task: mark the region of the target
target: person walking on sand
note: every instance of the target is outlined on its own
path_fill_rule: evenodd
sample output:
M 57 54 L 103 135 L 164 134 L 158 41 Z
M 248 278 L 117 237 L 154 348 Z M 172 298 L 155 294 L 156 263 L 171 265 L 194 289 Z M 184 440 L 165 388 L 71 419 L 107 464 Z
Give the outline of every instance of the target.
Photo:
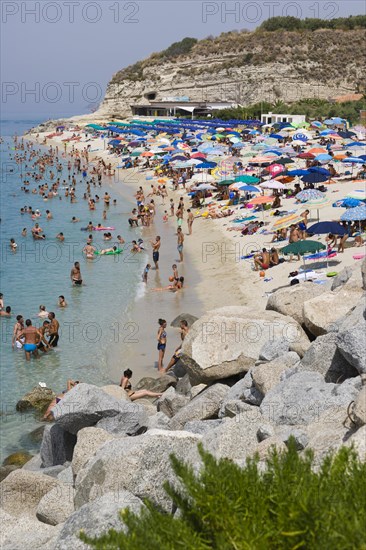
M 158 358 L 158 371 L 160 372 L 164 372 L 163 363 L 166 348 L 167 338 L 166 330 L 167 324 L 166 320 L 162 319 L 158 320 L 159 327 L 157 335 L 157 342 L 158 340 L 157 348 L 159 353 Z
M 191 209 L 187 209 L 187 213 L 188 215 L 187 219 L 188 231 L 188 235 L 192 235 L 192 229 L 194 218 L 194 216 L 192 212 L 191 213 Z
M 160 236 L 156 236 L 156 237 L 155 241 L 151 241 L 151 243 L 153 250 L 153 260 L 155 267 L 156 270 L 160 269 L 158 265 L 160 253 L 159 252 L 161 244 L 161 240 Z
M 179 254 L 180 260 L 180 262 L 183 262 L 183 251 L 184 235 L 181 227 L 178 227 L 177 232 L 177 249 Z
M 76 286 L 81 286 L 83 282 L 81 274 L 80 266 L 79 262 L 75 262 L 73 267 L 71 270 L 70 277 L 73 285 Z

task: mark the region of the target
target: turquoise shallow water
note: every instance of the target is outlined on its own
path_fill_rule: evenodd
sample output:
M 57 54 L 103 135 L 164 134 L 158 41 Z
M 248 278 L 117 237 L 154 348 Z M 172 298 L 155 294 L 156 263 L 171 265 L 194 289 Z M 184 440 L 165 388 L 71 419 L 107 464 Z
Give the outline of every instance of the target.
M 79 229 L 90 221 L 117 227 L 112 235 L 122 234 L 127 242 L 139 236 L 136 231 L 130 232 L 127 221 L 132 205 L 111 189 L 111 198 L 117 198 L 117 205 L 109 208 L 107 222 L 102 221 L 103 202 L 99 203 L 95 212 L 89 212 L 86 201 L 82 199 L 85 186 L 77 176 L 77 204 L 72 204 L 62 196 L 62 201 L 57 197 L 46 202 L 38 195 L 20 192 L 21 182 L 19 172 L 9 173 L 7 163 L 12 152 L 6 146 L 12 142 L 7 138 L 1 146 L 2 168 L 0 209 L 1 225 L 1 239 L 0 290 L 4 295 L 4 305 L 11 305 L 13 316 L 9 319 L 1 318 L 0 364 L 1 390 L 1 431 L 0 446 L 1 460 L 10 453 L 20 448 L 34 449 L 34 445 L 26 435 L 39 425 L 33 414 L 21 415 L 14 410 L 18 399 L 41 381 L 59 393 L 65 388 L 67 377 L 97 384 L 114 382 L 119 360 L 123 368 L 123 349 L 138 339 L 138 327 L 129 321 L 131 309 L 140 287 L 141 273 L 146 260 L 145 253 L 134 257 L 127 252 L 118 256 L 102 257 L 92 262 L 84 260 L 82 251 L 88 233 Z M 21 313 L 24 318 L 31 318 L 34 324 L 41 324 L 37 314 L 40 304 L 45 304 L 47 311 L 54 311 L 60 323 L 61 335 L 58 349 L 44 355 L 37 361 L 25 362 L 23 350 L 12 350 L 11 337 L 16 315 Z M 39 209 L 43 214 L 39 221 L 47 237 L 46 241 L 33 241 L 29 231 L 34 224 L 29 215 L 20 215 L 20 208 L 25 204 Z M 74 261 L 80 261 L 85 286 L 79 288 L 71 286 L 70 271 Z M 95 243 L 101 247 L 108 247 L 115 243 L 103 242 L 103 232 L 93 232 Z M 59 294 L 65 295 L 68 307 L 62 310 L 56 306 Z M 15 238 L 19 248 L 15 254 L 10 251 L 9 238 Z M 11 126 L 11 132 L 22 132 L 30 123 L 24 127 L 19 123 Z M 55 237 L 59 231 L 64 231 L 65 243 L 58 243 Z M 105 190 L 103 185 L 102 189 L 92 187 L 92 195 L 97 194 L 102 197 Z M 53 220 L 45 220 L 45 209 L 52 211 Z M 71 224 L 72 215 L 80 218 L 81 223 Z M 28 228 L 28 236 L 24 238 L 20 234 L 23 227 Z M 67 177 L 66 167 L 60 178 Z M 2 128 L 2 136 L 6 134 L 7 126 Z M 111 349 L 115 364 L 111 363 Z

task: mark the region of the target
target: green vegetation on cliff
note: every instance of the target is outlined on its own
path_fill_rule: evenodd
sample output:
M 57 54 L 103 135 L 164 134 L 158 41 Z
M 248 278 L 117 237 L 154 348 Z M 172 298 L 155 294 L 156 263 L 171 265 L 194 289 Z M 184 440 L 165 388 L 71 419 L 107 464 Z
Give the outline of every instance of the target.
M 201 40 L 187 37 L 173 44 L 162 52 L 154 53 L 146 59 L 129 66 L 115 74 L 111 82 L 118 85 L 124 81 L 142 81 L 146 78 L 159 79 L 159 68 L 166 62 L 177 64 L 188 62 L 188 66 L 182 68 L 179 72 L 191 77 L 198 77 L 202 74 L 224 71 L 235 74 L 235 70 L 247 66 L 264 66 L 271 63 L 291 64 L 295 76 L 304 80 L 311 78 L 325 83 L 332 79 L 334 84 L 342 77 L 349 78 L 350 90 L 365 90 L 363 67 L 366 50 L 365 32 L 366 24 L 366 16 L 360 16 L 327 20 L 315 19 L 298 19 L 294 17 L 275 17 L 263 22 L 253 33 L 246 30 L 226 32 L 217 37 L 211 37 Z M 280 36 L 274 36 L 275 31 L 280 31 Z M 202 66 L 202 60 L 211 61 Z
M 151 550 L 249 550 L 286 549 L 327 550 L 365 549 L 366 501 L 366 463 L 359 462 L 353 450 L 343 448 L 333 457 L 326 458 L 320 469 L 314 470 L 313 456 L 309 451 L 303 458 L 297 453 L 294 440 L 290 440 L 288 452 L 280 454 L 272 450 L 265 473 L 259 468 L 257 459 L 249 460 L 243 469 L 228 460 L 217 461 L 209 454 L 200 449 L 204 467 L 198 476 L 192 469 L 172 456 L 171 462 L 182 489 L 166 484 L 166 489 L 180 513 L 175 517 L 156 510 L 150 502 L 138 517 L 126 510 L 121 515 L 128 529 L 127 533 L 112 531 L 100 538 L 93 540 L 81 534 L 82 539 L 97 549 L 140 550 L 144 548 Z
M 360 119 L 360 110 L 366 110 L 366 97 L 358 101 L 352 101 L 340 103 L 329 102 L 329 101 L 315 98 L 303 99 L 290 104 L 280 101 L 274 103 L 266 102 L 261 102 L 250 106 L 227 109 L 213 112 L 213 117 L 224 120 L 241 119 L 260 119 L 262 113 L 271 112 L 275 113 L 298 114 L 305 114 L 308 119 L 330 118 L 335 116 L 343 118 L 354 124 Z

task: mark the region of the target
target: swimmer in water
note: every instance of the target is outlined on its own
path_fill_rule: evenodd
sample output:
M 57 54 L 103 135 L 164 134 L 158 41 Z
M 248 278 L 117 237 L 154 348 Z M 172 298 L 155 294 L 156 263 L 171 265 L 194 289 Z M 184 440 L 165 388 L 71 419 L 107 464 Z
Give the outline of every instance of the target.
M 94 259 L 96 248 L 90 244 L 86 244 L 83 250 L 83 251 L 85 254 L 87 259 Z
M 65 238 L 63 232 L 61 232 L 56 236 L 56 240 L 57 238 L 60 242 L 64 242 Z
M 73 285 L 76 286 L 80 286 L 84 283 L 83 282 L 81 274 L 80 266 L 79 262 L 75 262 L 73 267 L 71 270 L 70 277 Z
M 60 295 L 58 299 L 58 306 L 62 308 L 63 308 L 67 307 L 67 303 L 64 296 L 62 295 Z

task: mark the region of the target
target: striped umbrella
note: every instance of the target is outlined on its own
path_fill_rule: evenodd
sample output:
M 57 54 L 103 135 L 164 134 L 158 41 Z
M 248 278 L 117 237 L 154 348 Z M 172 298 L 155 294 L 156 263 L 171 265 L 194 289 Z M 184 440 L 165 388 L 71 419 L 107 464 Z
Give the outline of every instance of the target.
M 351 192 L 346 195 L 346 198 L 351 198 L 356 199 L 361 201 L 366 200 L 366 191 L 362 190 L 356 190 Z
M 319 209 L 323 208 L 329 205 L 330 204 L 330 200 L 325 197 L 324 198 L 314 199 L 310 201 L 307 201 L 305 205 L 308 209 L 316 209 L 317 211 L 317 218 L 319 222 Z
M 274 223 L 272 227 L 275 231 L 287 228 L 292 225 L 295 224 L 295 225 L 299 223 L 304 221 L 303 217 L 295 213 L 294 214 L 280 218 Z
M 366 220 L 366 205 L 361 205 L 354 208 L 351 208 L 347 210 L 343 215 L 342 213 L 341 220 L 344 221 L 361 221 Z
M 323 193 L 315 189 L 305 189 L 296 195 L 296 200 L 303 202 L 317 200 L 322 199 L 325 197 Z

